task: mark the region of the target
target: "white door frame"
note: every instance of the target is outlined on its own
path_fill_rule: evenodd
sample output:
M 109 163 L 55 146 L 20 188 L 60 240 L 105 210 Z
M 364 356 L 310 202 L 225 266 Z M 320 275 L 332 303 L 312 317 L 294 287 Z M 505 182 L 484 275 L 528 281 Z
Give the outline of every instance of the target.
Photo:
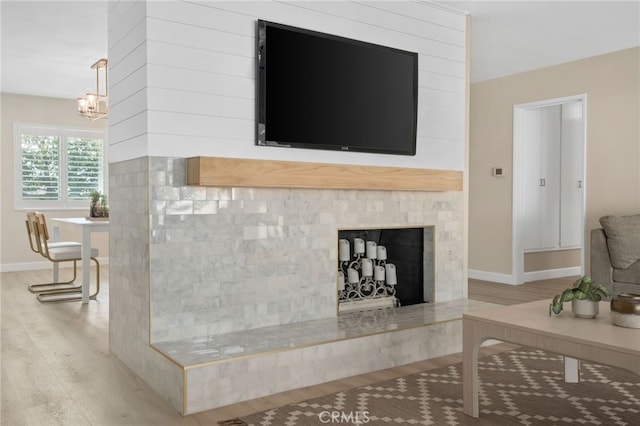
M 583 191 L 582 222 L 586 224 L 586 187 L 587 183 L 586 166 L 587 126 L 587 94 L 582 94 L 539 101 L 514 105 L 513 110 L 513 166 L 512 241 L 512 276 L 514 280 L 513 284 L 521 284 L 525 283 L 524 262 L 524 253 L 522 241 L 521 221 L 523 208 L 523 189 L 525 177 L 522 172 L 525 159 L 523 153 L 524 136 L 523 131 L 524 115 L 527 110 L 556 105 L 582 101 L 583 123 Z M 584 225 L 581 240 L 581 259 L 580 274 L 584 274 L 586 260 Z

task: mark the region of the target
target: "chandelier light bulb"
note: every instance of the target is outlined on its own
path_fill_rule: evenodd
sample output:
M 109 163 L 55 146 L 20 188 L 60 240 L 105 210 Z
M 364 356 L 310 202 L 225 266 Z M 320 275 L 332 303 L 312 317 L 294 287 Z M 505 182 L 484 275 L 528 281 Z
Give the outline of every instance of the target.
M 85 98 L 79 98 L 77 99 L 78 107 L 78 112 L 82 115 L 86 113 L 87 111 L 87 102 Z
M 87 93 L 86 97 L 87 105 L 89 111 L 94 111 L 96 110 L 97 96 L 93 93 Z

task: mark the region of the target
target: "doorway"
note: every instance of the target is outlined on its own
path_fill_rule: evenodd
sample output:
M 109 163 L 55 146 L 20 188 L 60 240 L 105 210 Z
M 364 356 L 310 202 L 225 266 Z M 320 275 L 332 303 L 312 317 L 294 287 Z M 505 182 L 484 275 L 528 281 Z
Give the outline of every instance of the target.
M 543 279 L 557 278 L 574 275 L 582 275 L 585 269 L 585 204 L 586 102 L 586 94 L 514 105 L 514 121 L 513 158 L 514 171 L 513 194 L 512 271 L 516 284 Z

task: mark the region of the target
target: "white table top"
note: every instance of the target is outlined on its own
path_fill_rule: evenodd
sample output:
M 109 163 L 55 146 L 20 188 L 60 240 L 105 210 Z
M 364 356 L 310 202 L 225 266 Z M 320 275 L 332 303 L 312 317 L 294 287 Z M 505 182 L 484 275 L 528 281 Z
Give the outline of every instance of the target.
M 90 226 L 109 225 L 109 220 L 91 220 L 84 217 L 76 217 L 74 218 L 51 218 L 50 220 L 53 222 L 59 222 L 72 224 L 86 226 Z

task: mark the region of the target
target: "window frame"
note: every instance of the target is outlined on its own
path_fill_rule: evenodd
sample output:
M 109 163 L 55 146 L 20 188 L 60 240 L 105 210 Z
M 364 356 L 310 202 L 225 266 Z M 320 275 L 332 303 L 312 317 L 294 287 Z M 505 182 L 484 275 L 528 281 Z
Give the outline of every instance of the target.
M 71 128 L 67 126 L 44 125 L 38 124 L 14 123 L 14 141 L 13 145 L 14 151 L 14 210 L 81 210 L 88 209 L 90 197 L 82 200 L 72 200 L 67 198 L 68 174 L 67 138 L 83 138 L 102 139 L 102 180 L 99 190 L 106 193 L 108 180 L 108 167 L 106 131 L 102 130 Z M 33 135 L 58 137 L 60 141 L 60 197 L 56 200 L 36 200 L 22 199 L 22 136 L 25 132 Z

